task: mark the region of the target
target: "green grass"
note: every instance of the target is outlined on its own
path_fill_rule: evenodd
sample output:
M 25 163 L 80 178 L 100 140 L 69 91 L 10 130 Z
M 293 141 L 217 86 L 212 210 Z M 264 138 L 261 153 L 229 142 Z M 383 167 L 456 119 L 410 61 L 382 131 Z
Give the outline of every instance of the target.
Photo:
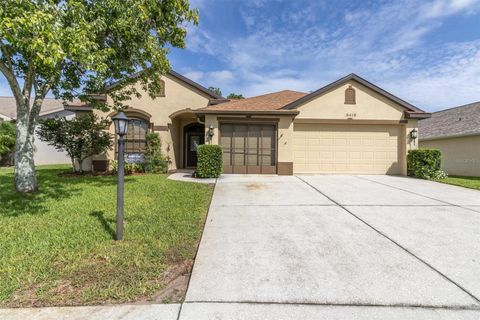
M 455 176 L 448 176 L 447 178 L 440 180 L 437 181 L 439 182 L 460 186 L 468 188 L 480 190 L 480 177 Z
M 125 177 L 125 216 L 124 241 L 117 242 L 113 240 L 115 233 L 116 176 L 106 176 L 60 177 L 59 173 L 68 171 L 68 166 L 42 166 L 37 171 L 39 190 L 36 194 L 21 195 L 13 191 L 13 170 L 0 168 L 0 306 L 32 306 L 94 304 L 108 302 L 127 302 L 146 297 L 164 287 L 163 276 L 168 267 L 193 259 L 202 230 L 213 187 L 206 185 L 167 180 L 165 175 L 141 175 Z

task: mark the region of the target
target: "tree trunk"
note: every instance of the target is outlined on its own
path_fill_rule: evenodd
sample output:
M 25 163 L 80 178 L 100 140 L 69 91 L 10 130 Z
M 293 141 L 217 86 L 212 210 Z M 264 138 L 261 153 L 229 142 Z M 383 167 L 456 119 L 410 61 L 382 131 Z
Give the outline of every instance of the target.
M 74 157 L 71 157 L 72 168 L 72 172 L 75 173 L 76 173 L 75 162 L 75 161 Z
M 14 156 L 15 164 L 15 187 L 18 192 L 35 192 L 37 189 L 37 184 L 35 172 L 34 157 L 34 131 L 35 127 L 31 122 L 28 112 L 17 112 L 16 129 L 16 134 L 15 157 Z M 17 108 L 18 111 L 23 108 Z
M 79 173 L 82 174 L 83 174 L 83 163 L 84 159 L 80 158 L 78 160 L 79 169 Z

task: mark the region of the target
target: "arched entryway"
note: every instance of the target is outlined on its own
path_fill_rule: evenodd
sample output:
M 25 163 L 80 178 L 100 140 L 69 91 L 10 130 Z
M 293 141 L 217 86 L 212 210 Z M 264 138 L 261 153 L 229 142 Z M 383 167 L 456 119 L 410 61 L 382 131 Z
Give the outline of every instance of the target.
M 185 126 L 184 129 L 184 144 L 185 148 L 184 153 L 184 168 L 191 168 L 196 167 L 197 163 L 197 154 L 196 150 L 198 146 L 205 143 L 205 125 L 198 123 L 192 123 Z

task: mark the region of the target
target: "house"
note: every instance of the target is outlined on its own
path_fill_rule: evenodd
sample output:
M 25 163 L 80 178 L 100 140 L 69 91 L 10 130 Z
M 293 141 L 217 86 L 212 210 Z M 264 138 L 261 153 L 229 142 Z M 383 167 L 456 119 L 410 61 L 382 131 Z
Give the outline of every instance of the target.
M 451 175 L 472 176 L 480 176 L 480 102 L 477 102 L 436 112 L 432 114 L 431 118 L 423 120 L 419 122 L 419 146 L 423 148 L 432 148 L 439 149 L 442 153 L 442 168 L 446 173 Z
M 158 132 L 161 138 L 163 151 L 170 159 L 170 170 L 196 167 L 196 146 L 205 143 L 222 145 L 224 153 L 224 173 L 282 174 L 311 173 L 406 174 L 406 155 L 408 150 L 418 147 L 410 132 L 416 130 L 418 120 L 428 118 L 429 114 L 378 87 L 355 74 L 351 74 L 309 94 L 287 90 L 240 100 L 227 100 L 173 71 L 162 76 L 163 88 L 156 99 L 151 99 L 146 93 L 140 98 L 135 97 L 127 102 L 126 115 L 132 119 L 126 138 L 126 154 L 131 155 L 142 154 L 145 146 L 145 136 L 147 132 Z M 115 158 L 115 149 L 107 154 L 95 157 L 94 161 L 104 161 Z M 106 113 L 94 110 L 104 116 L 114 116 L 116 112 Z M 115 132 L 112 124 L 110 132 Z
M 35 135 L 35 143 L 34 160 L 36 165 L 47 164 L 56 164 L 71 163 L 70 158 L 63 152 L 58 151 L 53 147 L 42 141 Z M 72 119 L 76 113 L 65 109 L 64 103 L 60 100 L 49 98 L 45 98 L 40 113 L 39 118 L 42 119 L 56 117 L 65 117 L 68 119 Z M 15 121 L 16 117 L 16 103 L 14 97 L 0 97 L 0 117 L 5 121 Z

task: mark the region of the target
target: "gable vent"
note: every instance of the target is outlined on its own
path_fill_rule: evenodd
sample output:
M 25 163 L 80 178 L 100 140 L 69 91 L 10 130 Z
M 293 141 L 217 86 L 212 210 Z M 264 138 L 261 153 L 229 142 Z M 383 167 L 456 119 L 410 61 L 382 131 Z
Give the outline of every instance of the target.
M 350 84 L 349 86 L 345 91 L 345 104 L 356 104 L 356 98 L 355 94 L 356 94 L 355 90 Z

